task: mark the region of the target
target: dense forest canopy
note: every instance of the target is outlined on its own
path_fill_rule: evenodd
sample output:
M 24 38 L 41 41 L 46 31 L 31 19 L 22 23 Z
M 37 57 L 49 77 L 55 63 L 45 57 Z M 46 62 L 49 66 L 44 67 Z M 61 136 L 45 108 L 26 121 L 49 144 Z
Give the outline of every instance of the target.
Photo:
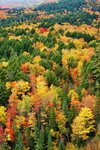
M 5 14 L 2 15 L 5 17 L 1 17 L 0 22 L 0 26 L 5 26 L 13 24 L 11 23 L 15 24 L 15 22 L 24 22 L 33 20 L 38 21 L 41 19 L 45 21 L 50 23 L 50 22 L 54 23 L 59 22 L 57 23 L 66 22 L 73 24 L 80 25 L 85 23 L 86 24 L 92 25 L 93 21 L 93 19 L 98 19 L 98 13 L 95 13 L 95 11 L 98 11 L 99 13 L 99 8 L 100 6 L 95 3 L 95 1 L 92 5 L 84 0 L 70 0 L 63 0 L 55 3 L 44 3 L 34 8 L 24 9 L 26 8 L 21 8 L 17 9 L 15 8 L 11 10 L 7 9 Z M 87 11 L 83 9 L 89 8 L 90 10 L 90 6 L 93 13 L 91 13 L 88 11 Z M 2 11 L 1 12 L 2 14 Z
M 34 8 L 25 8 L 1 9 L 0 12 L 0 150 L 79 150 L 100 150 L 100 16 L 99 3 L 96 1 L 74 0 L 59 0 L 58 2 L 52 3 L 44 3 Z

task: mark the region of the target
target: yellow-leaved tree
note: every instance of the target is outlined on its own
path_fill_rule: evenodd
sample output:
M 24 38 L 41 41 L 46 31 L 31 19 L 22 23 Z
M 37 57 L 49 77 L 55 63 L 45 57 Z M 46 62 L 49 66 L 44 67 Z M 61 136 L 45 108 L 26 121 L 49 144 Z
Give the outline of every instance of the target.
M 6 121 L 6 107 L 2 106 L 0 106 L 0 125 L 2 123 L 3 125 Z
M 74 120 L 72 124 L 72 136 L 73 140 L 78 140 L 76 139 L 82 138 L 83 140 L 87 140 L 89 137 L 89 133 L 94 132 L 95 130 L 95 122 L 94 117 L 90 108 L 85 107 L 84 109 L 83 107 L 79 114 Z

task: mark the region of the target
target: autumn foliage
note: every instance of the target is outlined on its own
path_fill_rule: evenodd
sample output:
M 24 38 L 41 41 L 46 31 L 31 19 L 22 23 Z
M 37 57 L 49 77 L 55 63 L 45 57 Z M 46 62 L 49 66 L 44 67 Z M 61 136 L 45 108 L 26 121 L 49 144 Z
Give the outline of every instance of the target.
M 99 67 L 100 65 L 99 60 L 100 56 L 99 52 L 100 46 L 100 37 L 98 33 L 98 28 L 86 24 L 78 25 L 72 25 L 68 23 L 56 23 L 51 25 L 40 21 L 44 18 L 48 19 L 59 16 L 59 13 L 50 15 L 44 11 L 36 11 L 36 12 L 29 8 L 24 12 L 26 16 L 32 13 L 36 15 L 37 22 L 27 22 L 22 23 L 23 19 L 17 26 L 2 27 L 0 35 L 0 45 L 1 49 L 0 54 L 0 149 L 3 150 L 7 149 L 8 150 L 12 149 L 17 150 L 79 150 L 92 150 L 91 143 L 93 143 L 94 147 L 98 148 L 100 147 L 99 140 L 99 114 L 100 96 L 99 92 L 100 82 Z M 62 17 L 69 15 L 72 12 L 64 10 Z M 6 10 L 3 14 L 7 15 Z

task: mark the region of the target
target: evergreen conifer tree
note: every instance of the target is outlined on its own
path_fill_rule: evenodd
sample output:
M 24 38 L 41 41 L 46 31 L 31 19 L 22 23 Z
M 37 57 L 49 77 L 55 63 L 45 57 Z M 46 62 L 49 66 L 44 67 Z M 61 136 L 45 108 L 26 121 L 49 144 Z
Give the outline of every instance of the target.
M 48 139 L 47 150 L 53 150 L 53 146 L 52 139 L 51 135 L 49 133 Z
M 18 133 L 17 142 L 16 140 L 14 150 L 23 150 L 24 146 L 22 133 L 19 131 Z
M 59 144 L 58 150 L 64 150 L 64 148 L 62 140 L 61 141 L 60 139 Z

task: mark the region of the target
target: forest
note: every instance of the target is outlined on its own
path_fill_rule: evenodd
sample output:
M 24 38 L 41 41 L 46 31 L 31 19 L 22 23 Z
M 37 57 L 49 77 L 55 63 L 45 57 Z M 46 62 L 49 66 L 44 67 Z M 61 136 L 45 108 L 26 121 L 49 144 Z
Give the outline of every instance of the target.
M 100 150 L 100 9 L 100 5 L 98 1 L 88 0 L 60 0 L 59 2 L 53 3 L 42 4 L 34 8 L 23 8 L 1 9 L 0 13 L 5 16 L 0 18 L 0 150 Z

